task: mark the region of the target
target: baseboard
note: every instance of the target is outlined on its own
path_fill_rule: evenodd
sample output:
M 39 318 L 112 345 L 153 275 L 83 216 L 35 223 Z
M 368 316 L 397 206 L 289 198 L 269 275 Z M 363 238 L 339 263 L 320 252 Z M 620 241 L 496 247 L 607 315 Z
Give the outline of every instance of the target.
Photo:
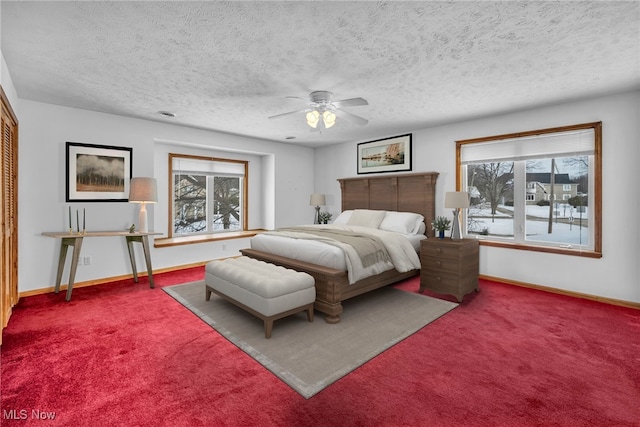
M 74 289 L 118 281 L 132 279 L 134 274 L 126 274 L 128 275 L 115 276 L 74 283 L 73 286 Z M 154 270 L 153 275 L 157 274 L 192 268 L 206 265 L 208 261 L 194 263 Z M 19 298 L 24 297 L 55 292 L 55 286 L 43 288 L 21 292 L 19 294 Z M 138 272 L 138 277 L 144 277 L 148 275 L 146 270 Z M 62 291 L 66 291 L 68 284 L 61 284 L 60 289 Z
M 600 302 L 640 310 L 640 303 L 603 297 L 582 293 L 572 291 L 568 291 L 550 287 L 523 282 L 498 277 L 483 275 L 479 275 L 480 279 L 498 282 L 558 294 Z M 74 283 L 74 288 L 92 286 L 116 281 L 132 279 L 134 274 L 126 274 L 128 275 L 115 276 L 87 281 Z M 206 265 L 208 261 L 193 263 L 154 270 L 154 274 L 157 274 L 202 266 Z M 54 292 L 55 286 L 22 292 L 19 293 L 19 298 L 24 297 Z M 147 276 L 146 271 L 138 273 L 138 277 Z M 64 284 L 59 288 L 66 291 L 68 285 Z
M 612 305 L 621 306 L 640 310 L 640 303 L 592 295 L 578 292 L 570 291 L 544 286 L 497 277 L 482 275 L 480 275 L 480 279 L 498 282 L 517 286 L 539 290 L 552 293 L 590 300 L 604 303 Z

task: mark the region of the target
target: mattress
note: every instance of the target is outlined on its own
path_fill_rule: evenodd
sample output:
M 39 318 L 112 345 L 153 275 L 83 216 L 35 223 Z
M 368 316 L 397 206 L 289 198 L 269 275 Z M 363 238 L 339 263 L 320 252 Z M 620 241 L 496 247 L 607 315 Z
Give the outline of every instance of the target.
M 252 249 L 258 250 L 301 261 L 303 261 L 343 271 L 347 270 L 346 260 L 343 251 L 338 247 L 326 244 L 320 241 L 296 239 L 268 234 L 259 234 L 251 239 L 250 244 Z M 420 241 L 427 237 L 424 235 L 405 235 L 417 252 L 419 252 L 420 245 Z M 393 264 L 388 263 L 383 267 L 379 266 L 373 266 L 369 267 L 369 273 L 373 274 L 393 268 Z

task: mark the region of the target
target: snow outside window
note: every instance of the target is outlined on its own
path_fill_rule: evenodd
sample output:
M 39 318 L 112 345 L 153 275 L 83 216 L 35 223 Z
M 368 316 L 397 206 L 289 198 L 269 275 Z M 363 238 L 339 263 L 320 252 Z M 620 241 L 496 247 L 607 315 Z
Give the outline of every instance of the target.
M 600 189 L 595 185 L 601 181 L 597 176 L 600 172 L 601 123 L 586 124 L 457 142 L 460 175 L 459 190 L 470 192 L 470 207 L 464 212 L 463 231 L 466 237 L 476 238 L 521 249 L 543 250 L 553 252 L 571 251 L 600 253 Z

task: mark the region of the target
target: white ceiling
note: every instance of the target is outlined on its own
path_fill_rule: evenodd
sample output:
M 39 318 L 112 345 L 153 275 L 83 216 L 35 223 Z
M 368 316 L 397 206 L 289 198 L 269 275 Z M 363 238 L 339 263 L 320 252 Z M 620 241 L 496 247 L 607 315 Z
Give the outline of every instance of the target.
M 159 2 L 43 2 L 1 1 L 1 48 L 19 97 L 35 101 L 183 125 L 314 147 L 333 143 L 377 139 L 435 125 L 518 110 L 640 87 L 640 2 L 551 2 L 529 1 L 507 2 L 329 2 L 325 1 Z M 311 133 L 302 113 L 271 120 L 267 117 L 306 107 L 303 102 L 286 96 L 306 97 L 313 90 L 333 91 L 335 100 L 357 97 L 367 98 L 369 105 L 345 109 L 370 121 L 361 127 L 339 119 L 333 129 Z M 157 111 L 170 111 L 177 115 L 173 120 L 160 116 Z

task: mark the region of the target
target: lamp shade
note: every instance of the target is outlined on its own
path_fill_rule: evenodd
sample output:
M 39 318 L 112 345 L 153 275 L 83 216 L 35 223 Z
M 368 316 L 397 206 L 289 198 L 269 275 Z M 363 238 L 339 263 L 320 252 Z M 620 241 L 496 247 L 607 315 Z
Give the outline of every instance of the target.
M 157 203 L 157 184 L 155 178 L 138 177 L 131 179 L 130 183 L 129 202 L 134 203 Z
M 310 198 L 310 205 L 313 206 L 323 206 L 326 204 L 325 195 L 323 194 L 312 194 Z
M 469 192 L 446 192 L 445 197 L 444 208 L 465 208 L 469 207 Z

